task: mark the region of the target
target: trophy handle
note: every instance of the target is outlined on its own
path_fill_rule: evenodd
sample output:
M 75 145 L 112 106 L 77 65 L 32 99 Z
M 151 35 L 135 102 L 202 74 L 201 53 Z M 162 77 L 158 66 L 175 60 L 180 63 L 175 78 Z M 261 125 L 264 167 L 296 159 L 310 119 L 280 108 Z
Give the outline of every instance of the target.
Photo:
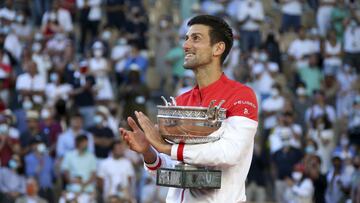
M 225 101 L 226 100 L 221 100 L 219 104 L 218 105 L 214 105 L 216 101 L 217 100 L 212 100 L 209 105 L 206 115 L 207 116 L 207 120 L 213 123 L 214 125 L 218 120 L 219 116 L 219 112 L 221 108 L 221 107 Z

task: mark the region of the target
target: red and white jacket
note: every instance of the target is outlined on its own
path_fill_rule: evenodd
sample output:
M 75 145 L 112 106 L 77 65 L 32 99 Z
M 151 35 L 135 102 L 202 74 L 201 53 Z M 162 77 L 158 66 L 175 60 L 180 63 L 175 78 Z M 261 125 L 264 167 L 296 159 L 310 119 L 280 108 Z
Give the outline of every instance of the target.
M 256 97 L 252 89 L 238 82 L 229 79 L 223 74 L 219 80 L 206 87 L 199 89 L 197 85 L 191 90 L 176 98 L 177 105 L 182 106 L 199 106 L 208 107 L 211 100 L 217 100 L 216 104 L 222 100 L 226 101 L 221 107 L 227 109 L 227 117 L 220 128 L 213 133 L 222 133 L 221 139 L 217 141 L 203 144 L 189 145 L 191 144 L 173 144 L 170 157 L 164 154 L 158 154 L 157 159 L 153 164 L 145 164 L 147 170 L 154 174 L 159 167 L 173 167 L 179 161 L 192 165 L 207 166 L 222 170 L 221 188 L 205 195 L 195 197 L 191 195 L 189 189 L 169 188 L 166 203 L 198 203 L 213 202 L 211 203 L 225 202 L 234 203 L 246 201 L 245 188 L 245 182 L 251 163 L 253 152 L 254 138 L 258 124 L 258 106 Z

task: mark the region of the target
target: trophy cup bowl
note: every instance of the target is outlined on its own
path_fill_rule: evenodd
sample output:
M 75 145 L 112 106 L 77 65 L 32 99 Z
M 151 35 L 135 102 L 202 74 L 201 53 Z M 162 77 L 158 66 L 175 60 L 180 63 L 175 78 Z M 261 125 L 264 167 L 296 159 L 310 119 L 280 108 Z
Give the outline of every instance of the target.
M 215 100 L 211 101 L 209 107 L 183 106 L 177 106 L 175 99 L 171 96 L 172 103 L 166 101 L 165 97 L 161 97 L 164 101 L 165 105 L 161 106 L 157 106 L 158 110 L 157 119 L 160 133 L 163 139 L 171 143 L 175 143 L 198 144 L 212 142 L 221 139 L 221 134 L 216 134 L 212 135 L 212 133 L 220 128 L 222 123 L 226 117 L 226 110 L 220 107 L 225 101 L 221 101 L 218 105 L 214 105 L 216 101 Z M 198 167 L 180 163 L 173 168 L 162 168 L 157 171 L 157 184 L 163 186 L 185 188 L 220 188 L 221 180 L 221 171 Z

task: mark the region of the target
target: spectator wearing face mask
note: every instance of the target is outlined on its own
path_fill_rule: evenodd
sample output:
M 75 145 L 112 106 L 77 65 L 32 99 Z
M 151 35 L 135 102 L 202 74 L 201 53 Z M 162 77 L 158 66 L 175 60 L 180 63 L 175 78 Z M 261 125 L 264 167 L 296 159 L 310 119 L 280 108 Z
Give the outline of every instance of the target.
M 356 17 L 352 17 L 346 21 L 346 26 L 344 32 L 344 37 L 343 39 L 345 56 L 344 57 L 344 62 L 351 65 L 356 68 L 357 73 L 359 73 L 360 71 L 360 20 Z
M 43 203 L 48 203 L 48 201 L 42 198 L 38 195 L 39 189 L 39 188 L 38 184 L 36 180 L 32 178 L 30 178 L 26 180 L 26 192 L 25 196 L 17 198 L 15 202 L 16 203 L 26 203 L 30 202 Z
M 287 178 L 290 178 L 295 165 L 301 161 L 303 157 L 303 156 L 302 152 L 298 149 L 294 148 L 290 145 L 290 137 L 283 136 L 281 139 L 282 139 L 282 148 L 278 150 L 271 156 L 272 160 L 272 166 L 273 174 L 276 176 L 272 178 L 276 179 L 275 180 L 275 198 L 276 202 L 280 202 L 282 203 L 286 202 L 284 198 L 284 192 L 287 187 L 287 181 L 286 183 Z
M 89 202 L 94 200 L 95 189 L 96 167 L 96 158 L 93 153 L 88 151 L 88 139 L 86 135 L 80 135 L 76 137 L 76 149 L 66 153 L 63 161 L 61 164 L 61 170 L 65 177 L 66 189 L 67 193 L 75 194 L 75 197 L 81 196 L 82 201 L 79 201 L 79 203 L 85 202 Z
M 26 193 L 26 180 L 23 174 L 19 173 L 22 168 L 22 164 L 19 156 L 17 155 L 13 155 L 7 166 L 2 166 L 0 169 L 0 202 L 14 203 L 16 198 Z
M 54 160 L 49 156 L 47 148 L 45 144 L 40 141 L 35 144 L 33 150 L 25 156 L 25 173 L 27 177 L 32 177 L 38 182 L 39 186 L 39 196 L 45 199 L 49 202 L 55 202 L 54 195 L 54 186 L 53 181 L 55 180 L 54 167 Z
M 96 156 L 98 160 L 103 160 L 108 157 L 109 154 L 111 149 L 111 145 L 114 139 L 114 135 L 111 129 L 109 128 L 106 116 L 100 111 L 98 109 L 94 117 L 94 125 L 89 128 L 88 131 L 92 134 L 94 139 L 95 155 Z
M 61 30 L 65 31 L 65 33 L 69 33 L 73 31 L 73 25 L 70 13 L 69 11 L 65 9 L 60 7 L 60 2 L 59 0 L 55 0 L 52 2 L 52 6 L 50 11 L 45 12 L 42 18 L 42 26 L 44 26 L 50 21 L 56 20 L 58 24 L 61 28 Z
M 89 70 L 91 75 L 95 78 L 96 82 L 96 86 L 97 92 L 95 97 L 97 101 L 106 105 L 112 100 L 114 99 L 113 90 L 110 81 L 109 75 L 110 71 L 110 67 L 107 59 L 104 55 L 105 48 L 102 42 L 98 41 L 97 41 L 93 44 L 92 49 L 93 53 L 93 57 L 89 59 Z
M 274 84 L 276 85 L 273 85 L 271 90 L 270 92 L 271 96 L 262 101 L 262 112 L 264 116 L 264 133 L 265 137 L 263 138 L 266 140 L 270 133 L 271 129 L 275 127 L 277 124 L 277 114 L 279 114 L 285 106 L 285 99 L 282 95 L 281 92 L 280 87 L 278 84 Z
M 287 186 L 288 186 L 285 191 L 284 194 L 284 199 L 285 199 L 287 203 L 311 203 L 313 198 L 314 190 L 314 186 L 311 180 L 307 175 L 304 165 L 300 164 L 296 164 L 290 178 L 286 178 Z
M 56 151 L 56 144 L 59 136 L 63 131 L 61 126 L 59 122 L 54 118 L 54 114 L 51 108 L 43 108 L 41 111 L 40 118 L 41 116 L 40 127 L 40 131 L 46 135 L 48 138 L 49 136 L 49 148 L 48 150 L 51 155 L 55 155 Z

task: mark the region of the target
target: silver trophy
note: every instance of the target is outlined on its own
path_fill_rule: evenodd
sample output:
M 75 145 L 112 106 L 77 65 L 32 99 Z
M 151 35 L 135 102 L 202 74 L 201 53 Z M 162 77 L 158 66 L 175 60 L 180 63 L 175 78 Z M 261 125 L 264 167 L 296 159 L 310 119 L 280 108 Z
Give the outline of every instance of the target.
M 220 107 L 224 103 L 224 99 L 215 106 L 216 100 L 211 100 L 209 107 L 181 106 L 177 106 L 175 99 L 171 97 L 171 102 L 169 102 L 162 96 L 165 105 L 161 106 L 157 106 L 158 110 L 158 114 L 157 116 L 160 133 L 164 140 L 170 143 L 174 143 L 197 144 L 211 142 L 221 139 L 221 134 L 209 135 L 220 128 L 222 123 L 226 117 L 226 109 Z M 222 171 L 204 167 L 198 167 L 182 163 L 175 166 L 175 168 L 160 168 L 157 172 L 157 185 L 182 188 L 198 188 L 196 189 L 206 188 L 219 189 L 221 185 L 221 172 Z

